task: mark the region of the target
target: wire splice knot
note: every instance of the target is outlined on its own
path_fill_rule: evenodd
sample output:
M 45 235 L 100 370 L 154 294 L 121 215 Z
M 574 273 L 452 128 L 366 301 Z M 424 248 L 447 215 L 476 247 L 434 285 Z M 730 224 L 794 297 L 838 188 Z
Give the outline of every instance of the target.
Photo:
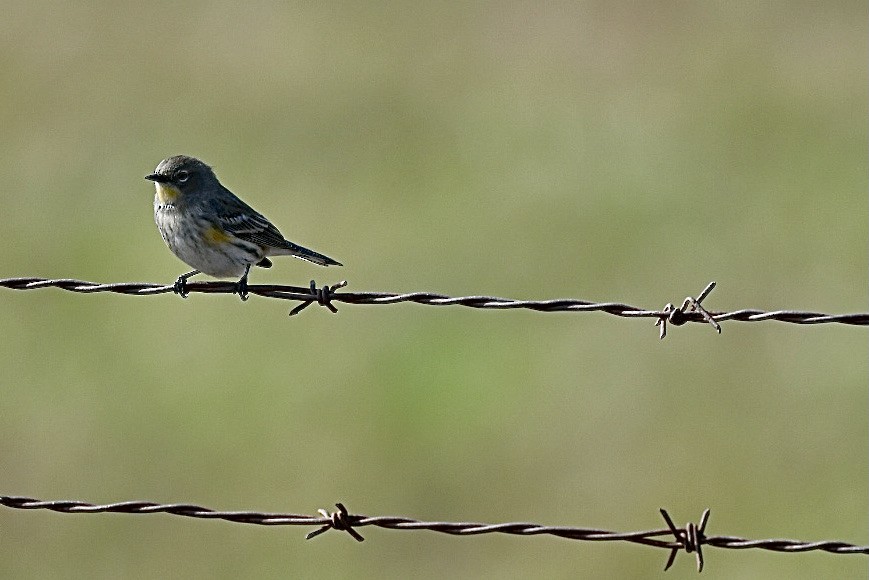
M 353 527 L 354 523 L 359 517 L 350 515 L 344 505 L 340 503 L 336 503 L 337 511 L 331 513 L 324 509 L 319 509 L 318 512 L 329 521 L 318 529 L 311 532 L 306 535 L 306 540 L 309 540 L 331 529 L 345 531 L 349 534 L 359 543 L 365 540 Z

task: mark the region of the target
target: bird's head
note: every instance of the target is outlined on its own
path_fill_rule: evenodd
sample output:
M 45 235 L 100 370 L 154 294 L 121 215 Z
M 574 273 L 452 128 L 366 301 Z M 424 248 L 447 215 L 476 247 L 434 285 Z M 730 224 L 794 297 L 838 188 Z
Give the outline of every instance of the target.
M 192 192 L 199 191 L 217 181 L 211 167 L 196 158 L 182 155 L 178 155 L 167 158 L 160 162 L 153 173 L 144 178 L 155 182 L 157 196 L 161 203 L 172 203 Z

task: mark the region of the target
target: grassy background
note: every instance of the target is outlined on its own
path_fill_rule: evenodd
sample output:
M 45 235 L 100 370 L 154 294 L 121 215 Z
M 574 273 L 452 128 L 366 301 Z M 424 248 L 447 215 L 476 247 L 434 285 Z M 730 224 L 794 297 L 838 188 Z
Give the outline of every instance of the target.
M 557 3 L 280 3 L 56 3 L 6 1 L 0 23 L 0 167 L 5 239 L 0 276 L 78 277 L 89 280 L 170 282 L 186 269 L 164 246 L 151 219 L 153 186 L 141 178 L 166 156 L 184 152 L 211 162 L 224 183 L 276 222 L 288 238 L 341 260 L 346 268 L 323 270 L 289 258 L 253 276 L 252 283 L 350 280 L 352 290 L 431 291 L 530 298 L 579 297 L 659 307 L 718 280 L 707 306 L 854 312 L 867 309 L 867 21 L 864 3 Z M 864 329 L 728 323 L 720 337 L 704 326 L 679 327 L 662 344 L 650 322 L 591 315 L 485 312 L 404 305 L 380 308 L 344 306 L 338 316 L 313 308 L 290 321 L 287 304 L 255 297 L 245 304 L 230 296 L 85 296 L 45 290 L 29 293 L 2 291 L 0 493 L 51 499 L 189 501 L 214 508 L 309 512 L 341 500 L 358 513 L 450 520 L 523 521 L 629 530 L 659 527 L 658 507 L 667 507 L 681 524 L 711 507 L 710 534 L 867 542 L 867 343 Z M 364 545 L 336 533 L 306 544 L 301 528 L 262 528 L 159 516 L 74 516 L 2 509 L 2 577 L 658 577 L 667 553 L 638 546 L 582 544 L 548 538 L 454 537 L 368 529 Z M 708 550 L 706 578 L 802 578 L 866 576 L 865 557 Z M 694 578 L 693 561 L 683 554 L 666 578 Z

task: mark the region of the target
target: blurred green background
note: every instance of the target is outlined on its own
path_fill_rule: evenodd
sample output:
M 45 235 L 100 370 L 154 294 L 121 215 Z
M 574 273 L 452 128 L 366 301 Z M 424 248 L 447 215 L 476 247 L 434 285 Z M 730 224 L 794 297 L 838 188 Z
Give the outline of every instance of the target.
M 254 274 L 251 283 L 351 282 L 349 289 L 623 301 L 653 309 L 719 282 L 706 305 L 713 309 L 788 308 L 838 313 L 867 310 L 867 20 L 864 2 L 481 3 L 58 3 L 6 1 L 0 21 L 0 167 L 5 239 L 0 276 L 73 277 L 102 282 L 171 282 L 187 268 L 164 247 L 152 220 L 153 185 L 143 179 L 163 157 L 184 152 L 212 163 L 223 182 L 275 222 L 290 239 L 341 260 L 347 267 L 326 270 L 289 258 Z M 711 507 L 710 534 L 867 542 L 867 338 L 862 328 L 728 323 L 721 337 L 699 324 L 676 329 L 661 343 L 651 322 L 588 314 L 480 311 L 416 306 L 312 308 L 288 320 L 289 303 L 227 296 L 139 297 L 2 290 L 0 494 L 105 502 L 136 499 L 195 503 L 215 508 L 311 513 L 341 500 L 357 513 L 458 521 L 528 521 L 629 531 L 660 527 L 659 506 L 683 524 Z M 346 578 L 659 577 L 668 553 L 641 546 L 495 536 L 468 538 L 368 529 L 364 545 L 335 532 L 307 543 L 301 528 L 266 528 L 161 516 L 78 516 L 0 509 L 2 577 L 299 577 Z M 707 549 L 705 578 L 864 578 L 866 557 Z M 692 557 L 682 554 L 666 578 L 696 578 Z

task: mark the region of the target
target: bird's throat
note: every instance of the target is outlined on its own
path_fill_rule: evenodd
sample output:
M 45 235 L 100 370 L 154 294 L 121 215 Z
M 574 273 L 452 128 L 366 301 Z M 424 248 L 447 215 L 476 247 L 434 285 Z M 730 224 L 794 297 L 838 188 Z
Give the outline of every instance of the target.
M 156 183 L 156 197 L 161 205 L 172 204 L 177 199 L 181 192 L 175 187 L 166 183 Z

